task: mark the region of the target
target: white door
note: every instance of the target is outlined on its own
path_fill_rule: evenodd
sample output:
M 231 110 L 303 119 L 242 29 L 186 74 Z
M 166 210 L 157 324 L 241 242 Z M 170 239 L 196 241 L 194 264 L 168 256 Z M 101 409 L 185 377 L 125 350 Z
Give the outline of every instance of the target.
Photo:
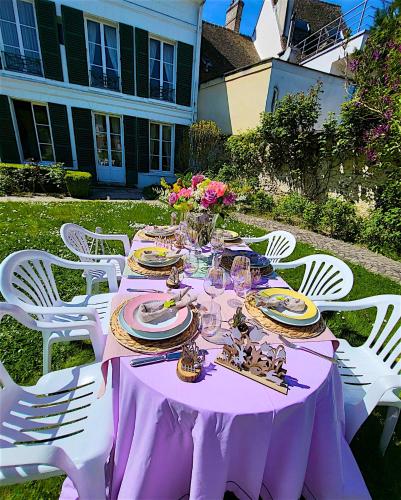
M 121 117 L 117 116 L 95 113 L 94 115 L 96 150 L 97 174 L 97 179 L 99 182 L 108 183 L 125 184 L 125 169 L 123 149 Z

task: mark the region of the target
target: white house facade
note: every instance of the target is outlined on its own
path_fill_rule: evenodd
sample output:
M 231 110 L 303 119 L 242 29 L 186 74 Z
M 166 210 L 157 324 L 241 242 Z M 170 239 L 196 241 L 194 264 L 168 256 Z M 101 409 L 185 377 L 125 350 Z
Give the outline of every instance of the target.
M 182 0 L 178 2 L 138 0 L 0 0 L 0 45 L 1 53 L 0 76 L 0 158 L 2 162 L 19 163 L 32 159 L 39 162 L 61 162 L 70 167 L 92 173 L 94 180 L 100 183 L 143 187 L 158 182 L 163 175 L 168 179 L 187 167 L 180 163 L 179 149 L 186 129 L 196 118 L 199 75 L 202 0 Z

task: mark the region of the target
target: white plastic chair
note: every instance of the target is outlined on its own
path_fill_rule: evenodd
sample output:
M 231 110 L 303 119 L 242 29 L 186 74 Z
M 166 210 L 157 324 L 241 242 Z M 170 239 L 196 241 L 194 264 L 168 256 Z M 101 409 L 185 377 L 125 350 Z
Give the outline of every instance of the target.
M 70 223 L 65 223 L 60 229 L 60 234 L 63 241 L 69 250 L 80 258 L 81 262 L 88 262 L 111 263 L 115 266 L 116 270 L 117 279 L 121 279 L 125 267 L 126 257 L 130 251 L 130 243 L 127 235 L 122 235 L 116 234 L 112 235 L 99 232 L 92 232 L 76 224 Z M 107 278 L 101 269 L 94 269 L 96 270 L 85 271 L 84 276 L 87 282 L 87 294 L 91 295 L 93 285 L 105 281 Z M 107 241 L 120 241 L 124 247 L 124 255 L 112 254 L 107 254 Z
M 0 486 L 67 474 L 73 482 L 78 492 L 80 500 L 106 499 L 105 466 L 113 443 L 113 428 L 111 383 L 107 383 L 105 392 L 101 399 L 97 397 L 103 380 L 100 362 L 84 366 L 65 369 L 42 376 L 35 386 L 25 387 L 16 385 L 0 361 L 0 415 L 1 419 L 0 436 Z M 43 331 L 45 329 L 52 331 L 65 328 L 63 324 L 57 325 L 35 320 L 17 306 L 0 302 L 0 320 L 4 314 L 9 314 L 30 329 Z M 97 361 L 101 360 L 101 343 L 95 322 L 89 320 L 69 328 L 87 329 L 92 341 Z
M 298 291 L 303 294 L 316 301 L 323 300 L 336 300 L 341 299 L 347 295 L 351 290 L 353 285 L 353 274 L 349 266 L 339 259 L 335 257 L 323 254 L 316 254 L 300 258 L 291 262 L 280 263 L 274 264 L 274 270 L 291 269 L 301 266 L 305 266 L 304 276 Z
M 290 232 L 278 230 L 280 231 L 273 231 L 261 237 L 245 237 L 241 239 L 248 244 L 268 241 L 265 256 L 273 263 L 278 263 L 283 259 L 289 257 L 294 251 L 296 244 L 296 239 Z
M 51 364 L 51 345 L 56 342 L 88 339 L 88 333 L 84 330 L 75 329 L 71 330 L 70 323 L 84 319 L 94 320 L 98 326 L 99 330 L 107 333 L 111 299 L 118 288 L 114 265 L 110 264 L 84 263 L 65 260 L 43 251 L 37 250 L 22 250 L 9 255 L 2 263 L 0 267 L 0 291 L 7 302 L 18 305 L 30 314 L 36 315 L 38 319 L 46 321 L 63 322 L 65 326 L 64 330 L 52 331 L 43 331 L 43 373 L 49 373 Z M 99 269 L 108 276 L 110 293 L 100 294 L 93 296 L 86 295 L 76 296 L 69 302 L 61 301 L 52 269 L 53 265 L 69 269 L 77 269 L 89 271 Z
M 381 295 L 348 302 L 324 302 L 319 305 L 320 311 L 354 311 L 372 308 L 377 308 L 376 318 L 369 336 L 363 345 L 359 347 L 352 347 L 345 339 L 340 339 L 340 345 L 336 353 L 339 362 L 338 366 L 342 380 L 345 404 L 346 424 L 346 438 L 350 442 L 359 428 L 377 405 L 388 407 L 386 420 L 380 442 L 380 451 L 384 454 L 389 443 L 401 411 L 401 398 L 397 395 L 401 390 L 401 296 L 395 295 Z

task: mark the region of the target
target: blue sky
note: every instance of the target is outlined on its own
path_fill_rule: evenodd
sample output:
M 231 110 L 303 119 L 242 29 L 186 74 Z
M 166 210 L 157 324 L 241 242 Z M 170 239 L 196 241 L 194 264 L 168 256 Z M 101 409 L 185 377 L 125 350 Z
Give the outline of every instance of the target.
M 263 0 L 244 0 L 244 8 L 241 26 L 241 33 L 251 35 L 253 31 Z M 225 19 L 225 14 L 227 7 L 230 3 L 230 0 L 206 0 L 203 17 L 206 20 L 220 25 L 224 25 Z M 344 13 L 346 12 L 359 3 L 355 0 L 332 0 L 331 3 L 335 3 L 341 5 Z M 370 3 L 373 6 L 382 7 L 382 0 L 371 0 Z

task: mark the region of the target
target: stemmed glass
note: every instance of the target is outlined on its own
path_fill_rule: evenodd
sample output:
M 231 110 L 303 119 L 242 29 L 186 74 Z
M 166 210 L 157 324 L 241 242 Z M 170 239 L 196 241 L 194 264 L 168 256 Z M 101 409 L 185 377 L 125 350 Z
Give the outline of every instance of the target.
M 246 295 L 252 287 L 252 277 L 250 267 L 250 259 L 244 256 L 235 256 L 231 269 L 231 278 L 233 282 L 235 293 L 240 297 L 245 297 Z
M 211 297 L 211 304 L 213 299 L 220 295 L 224 292 L 226 284 L 226 277 L 224 269 L 220 267 L 211 267 L 208 271 L 203 283 L 204 289 L 207 294 Z
M 183 271 L 185 276 L 189 278 L 195 273 L 196 273 L 199 267 L 199 260 L 197 255 L 195 251 L 189 251 L 189 252 L 182 256 L 183 264 Z
M 222 231 L 217 229 L 213 232 L 210 243 L 213 255 L 218 255 L 223 253 L 224 251 L 224 235 Z
M 201 333 L 203 337 L 213 337 L 220 328 L 222 322 L 221 315 L 221 306 L 216 302 L 211 302 L 209 306 L 204 309 L 201 316 Z

